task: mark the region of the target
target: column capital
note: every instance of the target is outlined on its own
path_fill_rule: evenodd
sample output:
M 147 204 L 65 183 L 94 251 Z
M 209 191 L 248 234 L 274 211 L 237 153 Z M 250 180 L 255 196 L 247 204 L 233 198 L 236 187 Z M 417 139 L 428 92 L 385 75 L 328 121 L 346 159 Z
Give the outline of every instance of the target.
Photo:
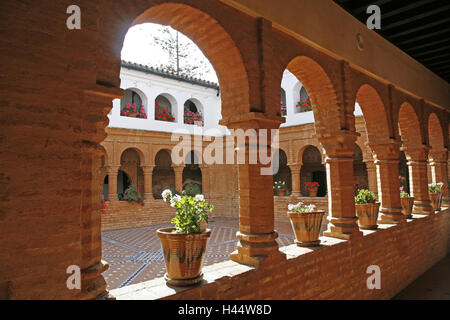
M 184 170 L 185 166 L 183 165 L 173 165 L 172 167 L 175 172 L 182 172 Z
M 375 160 L 395 160 L 399 161 L 400 153 L 401 142 L 396 141 L 392 138 L 391 140 L 383 142 L 371 143 L 368 144 L 371 149 L 374 156 Z
M 288 162 L 287 166 L 290 168 L 291 172 L 291 173 L 296 172 L 300 172 L 301 168 L 301 164 L 297 163 L 293 163 L 289 164 Z
M 141 165 L 144 174 L 152 174 L 155 167 L 155 165 L 143 165 L 142 167 Z
M 120 166 L 116 165 L 109 165 L 111 166 L 106 166 L 105 168 L 107 173 L 109 174 L 107 175 L 112 174 L 117 174 L 119 170 Z
M 219 124 L 226 126 L 230 129 L 278 129 L 281 124 L 285 122 L 285 120 L 283 117 L 273 116 L 269 116 L 263 113 L 255 112 L 248 112 L 250 113 L 238 114 L 234 115 L 220 121 Z
M 401 150 L 405 152 L 406 158 L 408 161 L 421 162 L 426 162 L 428 158 L 429 148 L 429 147 L 425 145 L 421 145 L 419 146 L 406 146 L 401 148 Z
M 354 151 L 357 138 L 359 134 L 355 132 L 339 132 L 334 135 L 322 136 L 318 138 L 318 139 L 322 146 L 325 150 L 327 158 L 353 158 Z
M 446 149 L 430 149 L 428 156 L 431 163 L 443 163 L 447 164 L 448 158 L 448 150 Z

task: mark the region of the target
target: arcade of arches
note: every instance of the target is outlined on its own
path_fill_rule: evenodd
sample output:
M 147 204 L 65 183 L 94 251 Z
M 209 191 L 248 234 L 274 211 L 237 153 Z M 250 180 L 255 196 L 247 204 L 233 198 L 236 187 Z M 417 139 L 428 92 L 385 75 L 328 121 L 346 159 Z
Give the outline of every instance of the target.
M 0 23 L 0 30 L 14 28 L 14 36 L 0 53 L 0 61 L 15 60 L 4 70 L 10 81 L 4 84 L 5 119 L 2 123 L 2 165 L 0 264 L 0 297 L 7 299 L 84 299 L 103 298 L 108 294 L 102 273 L 109 267 L 102 259 L 101 234 L 102 224 L 117 227 L 119 219 L 130 225 L 140 220 L 152 223 L 167 219 L 167 205 L 153 196 L 167 186 L 182 189 L 184 180 L 201 181 L 202 192 L 216 207 L 215 214 L 239 216 L 238 245 L 230 260 L 204 269 L 206 281 L 197 287 L 175 291 L 158 282 L 131 287 L 111 293 L 118 298 L 237 299 L 383 299 L 392 297 L 448 253 L 449 229 L 448 191 L 444 196 L 443 210 L 433 211 L 427 189 L 428 181 L 448 183 L 449 109 L 448 85 L 405 55 L 401 55 L 382 39 L 374 38 L 365 29 L 361 33 L 375 43 L 372 54 L 349 52 L 351 46 L 334 48 L 328 38 L 333 36 L 335 19 L 352 19 L 320 1 L 301 2 L 305 10 L 330 15 L 320 21 L 322 27 L 308 28 L 270 20 L 273 2 L 261 2 L 252 10 L 241 10 L 230 5 L 248 1 L 176 0 L 95 2 L 79 0 L 79 6 L 90 9 L 82 17 L 90 27 L 74 31 L 64 30 L 59 19 L 66 9 L 50 1 L 27 4 L 37 10 L 28 10 L 33 19 L 17 21 L 23 14 L 23 5 L 10 4 Z M 280 82 L 286 68 L 301 81 L 310 96 L 315 124 L 283 128 L 280 140 L 281 174 L 291 181 L 289 197 L 273 197 L 273 176 L 260 175 L 261 164 L 213 166 L 173 166 L 168 158 L 172 145 L 169 134 L 107 128 L 111 101 L 124 95 L 120 85 L 120 51 L 125 35 L 130 25 L 151 22 L 169 25 L 190 37 L 210 60 L 218 75 L 222 102 L 222 124 L 231 129 L 276 129 L 284 120 L 280 113 Z M 296 197 L 302 199 L 301 182 L 322 179 L 326 171 L 326 197 L 319 197 L 328 213 L 322 245 L 314 251 L 294 246 L 278 247 L 274 219 L 286 216 L 287 203 Z M 360 231 L 355 213 L 353 184 L 355 177 L 375 191 L 381 204 L 378 231 Z M 409 189 L 415 200 L 412 219 L 406 220 L 401 212 L 398 175 L 407 165 L 409 177 Z M 118 196 L 128 184 L 140 186 L 145 193 L 145 203 L 140 212 L 132 212 Z M 366 268 L 375 263 L 383 270 L 381 290 L 368 290 Z M 66 285 L 67 267 L 75 264 L 81 268 L 81 290 L 69 290 Z M 98 208 L 102 193 L 115 204 L 106 215 L 100 216 Z M 280 8 L 287 15 L 301 11 L 293 1 L 292 8 Z M 354 118 L 355 101 L 361 106 L 364 117 Z M 311 42 L 304 41 L 301 30 L 305 30 Z M 348 20 L 348 24 L 359 30 L 361 25 Z M 319 34 L 324 30 L 331 30 L 329 35 Z M 248 139 L 240 147 L 250 147 Z M 129 216 L 117 217 L 121 211 Z M 270 148 L 268 140 L 261 144 Z M 151 206 L 153 214 L 144 209 Z

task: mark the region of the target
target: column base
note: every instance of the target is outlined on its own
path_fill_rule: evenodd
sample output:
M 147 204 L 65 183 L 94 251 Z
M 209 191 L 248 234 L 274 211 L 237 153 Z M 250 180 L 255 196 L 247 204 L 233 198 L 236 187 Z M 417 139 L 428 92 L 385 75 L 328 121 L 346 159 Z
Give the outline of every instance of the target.
M 350 240 L 355 238 L 362 237 L 362 233 L 359 229 L 357 223 L 358 217 L 342 218 L 338 218 L 332 217 L 328 219 L 329 223 L 328 230 L 323 233 L 324 236 L 341 239 L 346 240 Z
M 380 224 L 397 224 L 403 222 L 405 222 L 405 217 L 401 211 L 402 211 L 402 207 L 396 208 L 385 208 L 381 207 L 380 210 L 380 216 L 378 220 L 379 225 Z
M 431 201 L 429 200 L 425 200 L 421 201 L 415 200 L 413 207 L 412 213 L 415 214 L 426 215 L 430 215 L 434 213 L 434 211 L 431 205 Z
M 235 262 L 251 266 L 258 268 L 276 262 L 280 262 L 287 259 L 286 258 L 285 254 L 279 251 L 279 245 L 275 240 L 278 236 L 277 232 L 266 234 L 245 234 L 237 232 L 236 236 L 239 240 L 237 251 L 232 252 L 230 255 L 230 259 Z
M 107 270 L 108 270 L 109 266 L 104 260 L 88 268 L 81 271 L 82 284 L 81 299 L 85 300 L 100 299 L 105 299 L 105 297 L 109 297 L 109 293 L 107 289 L 107 284 L 105 280 L 101 274 Z

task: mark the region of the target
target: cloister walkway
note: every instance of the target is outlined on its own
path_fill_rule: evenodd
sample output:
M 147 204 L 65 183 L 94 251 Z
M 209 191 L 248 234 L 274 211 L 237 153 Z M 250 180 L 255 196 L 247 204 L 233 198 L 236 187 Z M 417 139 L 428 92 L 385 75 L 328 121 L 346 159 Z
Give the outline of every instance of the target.
M 161 249 L 160 241 L 156 233 L 156 229 L 172 226 L 168 224 L 163 225 L 154 225 L 146 227 L 134 228 L 106 231 L 102 232 L 103 260 L 107 261 L 109 265 L 109 269 L 103 274 L 107 282 L 109 291 L 114 289 L 164 276 L 165 270 L 164 258 Z M 235 250 L 238 240 L 235 235 L 239 228 L 239 220 L 236 218 L 223 218 L 219 217 L 210 221 L 208 227 L 212 232 L 208 244 L 204 265 L 210 265 L 228 260 L 230 253 Z M 292 244 L 295 238 L 292 231 L 290 223 L 282 221 L 276 221 L 275 228 L 279 234 L 278 242 L 280 247 Z

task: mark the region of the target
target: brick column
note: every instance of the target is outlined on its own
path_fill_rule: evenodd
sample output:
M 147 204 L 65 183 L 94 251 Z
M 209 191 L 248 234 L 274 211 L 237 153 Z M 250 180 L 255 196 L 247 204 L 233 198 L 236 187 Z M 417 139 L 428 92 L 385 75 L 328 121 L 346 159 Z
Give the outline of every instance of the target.
M 144 177 L 144 199 L 152 199 L 153 195 L 152 188 L 152 180 L 153 170 L 155 166 L 156 165 L 144 165 L 146 166 L 142 166 Z
M 413 209 L 413 214 L 423 214 L 428 215 L 433 213 L 428 193 L 428 180 L 427 169 L 428 147 L 424 146 L 420 146 L 416 147 L 405 147 L 404 150 L 406 155 L 409 172 L 410 186 L 411 196 L 415 197 Z
M 109 201 L 118 199 L 117 192 L 117 182 L 119 167 L 121 166 L 108 166 L 106 172 L 107 170 L 108 178 L 108 199 Z
M 448 187 L 448 165 L 447 167 L 448 159 L 448 153 L 447 149 L 435 150 L 431 149 L 429 153 L 429 163 L 431 167 L 432 182 L 436 183 L 440 182 L 444 182 L 444 192 L 442 196 L 442 207 L 450 207 L 450 199 Z
M 374 193 L 377 197 L 378 199 L 378 191 L 377 172 L 377 166 L 376 166 L 374 161 L 372 160 L 366 160 L 363 162 L 365 162 L 367 170 L 368 178 L 368 187 L 370 191 Z
M 205 198 L 209 198 L 210 191 L 209 178 L 209 170 L 210 170 L 209 166 L 205 165 L 200 165 L 200 167 L 202 175 L 202 194 L 203 194 Z
M 279 251 L 276 239 L 278 235 L 274 228 L 273 175 L 270 169 L 262 174 L 261 168 L 269 168 L 270 165 L 262 165 L 259 160 L 258 151 L 270 156 L 271 136 L 271 129 L 278 129 L 282 120 L 279 116 L 270 118 L 260 113 L 239 114 L 232 121 L 222 122 L 230 129 L 241 129 L 246 131 L 253 128 L 257 135 L 267 133 L 267 139 L 259 139 L 257 144 L 248 138 L 237 140 L 238 155 L 245 154 L 245 163 L 238 163 L 239 206 L 239 231 L 236 235 L 239 240 L 236 251 L 230 255 L 230 259 L 236 262 L 257 267 L 274 264 L 286 259 L 285 255 Z M 256 155 L 258 160 L 256 164 L 248 162 Z
M 390 141 L 389 142 L 376 144 L 369 144 L 374 154 L 377 174 L 378 194 L 378 198 L 381 203 L 379 213 L 379 223 L 384 223 L 393 224 L 401 222 L 405 220 L 405 216 L 401 212 L 402 210 L 400 198 L 399 170 L 400 142 Z
M 297 197 L 301 196 L 301 192 L 300 177 L 300 171 L 301 171 L 300 167 L 296 164 L 294 165 L 288 165 L 291 171 L 292 185 L 292 196 L 297 196 Z
M 328 230 L 323 234 L 326 236 L 338 238 L 347 240 L 356 237 L 363 236 L 357 224 L 357 219 L 355 211 L 353 177 L 353 155 L 355 147 L 356 134 L 348 133 L 339 133 L 335 135 L 326 137 L 319 137 L 319 140 L 326 152 L 326 159 L 325 159 L 327 174 L 329 217 Z
M 175 189 L 180 192 L 184 191 L 183 190 L 183 188 L 182 183 L 183 185 L 182 177 L 183 171 L 185 167 L 183 166 L 174 166 L 173 168 L 175 176 Z

